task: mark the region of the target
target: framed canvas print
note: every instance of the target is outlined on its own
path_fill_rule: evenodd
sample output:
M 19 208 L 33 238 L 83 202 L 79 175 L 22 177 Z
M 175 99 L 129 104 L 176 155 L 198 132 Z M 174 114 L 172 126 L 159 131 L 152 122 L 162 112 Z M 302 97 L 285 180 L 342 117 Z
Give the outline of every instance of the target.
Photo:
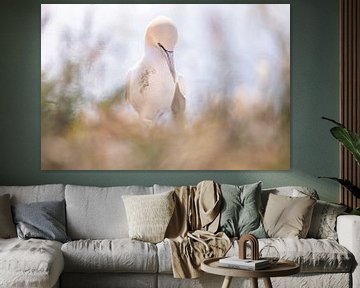
M 67 4 L 41 4 L 41 169 L 46 170 L 285 170 L 290 168 L 290 4 L 110 4 L 103 5 Z

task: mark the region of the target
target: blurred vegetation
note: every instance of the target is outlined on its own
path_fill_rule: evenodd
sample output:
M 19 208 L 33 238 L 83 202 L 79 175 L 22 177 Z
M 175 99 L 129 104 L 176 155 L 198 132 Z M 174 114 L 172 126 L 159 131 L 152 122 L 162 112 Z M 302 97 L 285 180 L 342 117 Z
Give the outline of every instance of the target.
M 51 170 L 69 169 L 74 170 L 130 170 L 137 169 L 150 170 L 154 169 L 195 170 L 277 170 L 290 169 L 290 77 L 289 49 L 284 42 L 284 36 L 274 27 L 274 34 L 278 35 L 283 57 L 282 86 L 276 91 L 281 94 L 280 107 L 275 107 L 271 97 L 273 92 L 263 90 L 264 96 L 261 105 L 249 105 L 242 102 L 245 96 L 244 92 L 223 90 L 221 95 L 215 93 L 206 95 L 202 108 L 196 115 L 189 115 L 192 120 L 183 125 L 157 124 L 149 125 L 130 115 L 124 108 L 124 87 L 120 86 L 113 92 L 99 100 L 89 100 L 84 80 L 88 68 L 101 62 L 106 43 L 102 40 L 91 42 L 89 38 L 91 33 L 91 22 L 89 19 L 81 35 L 74 35 L 68 31 L 64 35 L 64 52 L 61 56 L 63 60 L 60 73 L 55 77 L 50 77 L 45 70 L 41 73 L 41 124 L 42 130 L 41 165 L 42 169 Z M 42 32 L 46 27 L 50 16 L 43 10 L 42 17 Z M 68 51 L 76 49 L 80 50 L 75 59 Z M 76 43 L 81 43 L 80 47 L 76 47 Z
M 119 113 L 109 107 L 102 106 L 98 111 L 98 119 L 91 121 L 82 113 L 72 121 L 68 129 L 63 129 L 62 133 L 42 135 L 42 169 L 190 169 L 231 169 L 235 170 L 240 169 L 287 169 L 289 165 L 289 133 L 288 128 L 283 126 L 281 120 L 276 118 L 271 110 L 266 106 L 254 112 L 252 117 L 241 118 L 231 114 L 230 109 L 219 111 L 218 106 L 210 103 L 203 115 L 190 125 L 176 129 L 172 127 L 163 125 L 149 127 L 134 119 L 129 119 L 126 114 Z

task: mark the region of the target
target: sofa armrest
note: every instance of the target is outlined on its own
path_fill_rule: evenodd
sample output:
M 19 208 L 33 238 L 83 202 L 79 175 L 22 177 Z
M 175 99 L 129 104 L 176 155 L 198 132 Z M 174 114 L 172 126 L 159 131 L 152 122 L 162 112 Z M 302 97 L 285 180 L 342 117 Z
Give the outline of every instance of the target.
M 353 287 L 360 287 L 360 216 L 352 215 L 342 215 L 337 217 L 337 231 L 339 244 L 345 247 L 354 255 L 356 263 L 355 263 L 352 275 Z

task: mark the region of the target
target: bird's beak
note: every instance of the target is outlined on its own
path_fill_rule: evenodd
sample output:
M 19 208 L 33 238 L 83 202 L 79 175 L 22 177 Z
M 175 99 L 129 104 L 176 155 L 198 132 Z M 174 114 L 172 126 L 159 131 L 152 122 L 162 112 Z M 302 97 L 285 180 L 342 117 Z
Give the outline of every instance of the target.
M 173 78 L 174 82 L 176 82 L 175 66 L 174 63 L 174 51 L 170 51 L 165 48 L 164 46 L 159 43 L 158 44 L 161 49 L 162 49 L 165 54 L 165 57 L 171 74 Z

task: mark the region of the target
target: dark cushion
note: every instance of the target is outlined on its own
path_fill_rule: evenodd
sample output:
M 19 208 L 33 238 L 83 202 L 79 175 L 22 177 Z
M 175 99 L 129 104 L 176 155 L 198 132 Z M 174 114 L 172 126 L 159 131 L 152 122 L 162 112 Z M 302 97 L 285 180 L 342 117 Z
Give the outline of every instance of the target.
M 23 239 L 38 238 L 40 239 L 55 240 L 63 243 L 71 240 L 66 234 L 65 221 L 65 201 L 50 201 L 48 202 L 37 202 L 26 204 L 17 204 L 13 206 L 13 214 L 16 225 L 18 236 Z
M 12 216 L 11 211 L 10 197 L 8 193 L 4 195 L 0 196 L 0 238 L 11 238 L 16 237 L 16 231 Z

